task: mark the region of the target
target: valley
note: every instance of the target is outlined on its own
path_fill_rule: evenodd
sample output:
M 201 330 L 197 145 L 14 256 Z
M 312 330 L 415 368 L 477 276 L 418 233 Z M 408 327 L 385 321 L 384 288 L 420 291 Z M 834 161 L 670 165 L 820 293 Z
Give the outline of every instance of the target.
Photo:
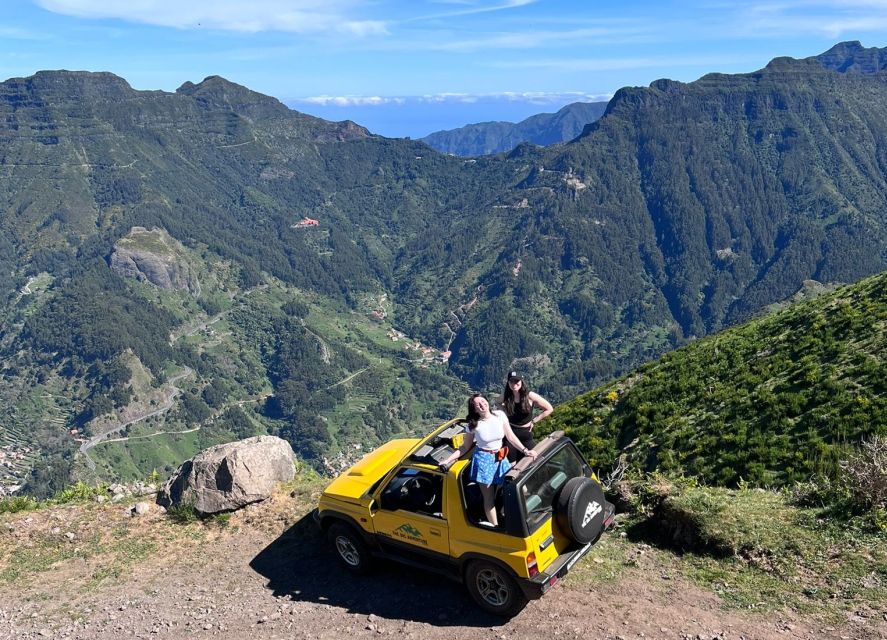
M 111 73 L 44 71 L 0 86 L 4 156 L 0 165 L 0 269 L 9 280 L 0 305 L 0 446 L 10 447 L 7 484 L 47 497 L 77 478 L 93 482 L 166 473 L 202 446 L 259 433 L 276 433 L 291 442 L 300 457 L 329 472 L 378 442 L 418 431 L 461 412 L 468 389 L 499 393 L 503 372 L 518 368 L 544 396 L 559 404 L 791 298 L 813 280 L 828 289 L 887 269 L 884 141 L 887 97 L 879 66 L 884 52 L 847 41 L 807 59 L 778 58 L 754 74 L 710 74 L 690 84 L 663 80 L 618 91 L 603 114 L 571 141 L 549 147 L 519 146 L 507 154 L 464 159 L 435 152 L 419 141 L 378 137 L 353 122 L 331 123 L 290 110 L 278 101 L 215 75 L 172 92 L 138 91 Z M 587 444 L 628 445 L 632 418 L 613 432 L 589 436 Z M 769 457 L 753 476 L 762 482 L 780 471 Z M 835 435 L 811 426 L 828 450 Z M 106 433 L 115 441 L 76 451 Z M 875 391 L 866 411 L 879 411 L 881 391 Z M 772 415 L 783 429 L 795 417 Z

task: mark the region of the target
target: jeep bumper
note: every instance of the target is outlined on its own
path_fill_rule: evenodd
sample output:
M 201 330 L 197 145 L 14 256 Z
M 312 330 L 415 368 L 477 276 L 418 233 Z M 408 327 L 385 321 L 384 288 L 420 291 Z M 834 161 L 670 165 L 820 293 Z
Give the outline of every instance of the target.
M 571 570 L 576 563 L 589 552 L 596 541 L 593 541 L 573 550 L 562 554 L 544 571 L 531 578 L 518 581 L 525 596 L 529 599 L 539 598 L 543 595 Z M 615 509 L 613 505 L 608 502 L 605 507 L 606 511 L 603 528 L 605 530 L 610 528 L 614 521 Z

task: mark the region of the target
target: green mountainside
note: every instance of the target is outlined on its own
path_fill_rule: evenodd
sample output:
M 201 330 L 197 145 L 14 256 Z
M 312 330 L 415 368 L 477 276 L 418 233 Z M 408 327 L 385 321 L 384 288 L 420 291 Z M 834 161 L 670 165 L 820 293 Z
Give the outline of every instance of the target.
M 137 228 L 115 244 L 110 267 L 100 260 L 76 274 L 62 291 L 53 292 L 49 274 L 38 275 L 12 311 L 11 322 L 21 327 L 18 337 L 33 349 L 7 358 L 1 393 L 6 408 L 0 445 L 19 453 L 41 446 L 43 459 L 20 460 L 19 474 L 37 462 L 28 488 L 43 496 L 64 485 L 72 474 L 81 478 L 136 480 L 155 472 L 167 475 L 184 459 L 213 444 L 270 432 L 287 438 L 304 458 L 313 459 L 318 467 L 334 473 L 371 447 L 403 433 L 424 432 L 457 410 L 468 388 L 447 374 L 441 353 L 396 331 L 386 317 L 391 305 L 383 298 L 362 297 L 351 306 L 324 295 L 296 288 L 270 276 L 246 289 L 239 283 L 240 268 L 203 248 L 196 250 L 184 247 L 163 231 Z M 124 276 L 135 264 L 140 271 Z
M 887 435 L 887 365 L 883 357 L 887 349 L 887 272 L 801 302 L 683 347 L 637 369 L 629 375 L 564 404 L 545 422 L 546 430 L 566 429 L 600 466 L 608 467 L 620 456 L 641 470 L 693 475 L 712 485 L 734 485 L 744 481 L 761 486 L 784 486 L 820 474 L 833 477 L 840 472 L 838 462 L 850 458 L 863 438 Z
M 485 155 L 510 151 L 520 144 L 528 142 L 533 144 L 545 146 L 570 140 L 579 135 L 587 125 L 601 117 L 607 106 L 606 102 L 585 103 L 577 102 L 565 106 L 555 113 L 543 113 L 534 115 L 517 123 L 505 122 L 487 122 L 467 125 L 456 129 L 439 131 L 430 134 L 420 139 L 438 151 L 463 157 Z
M 816 58 L 776 63 L 752 75 L 708 76 L 688 85 L 661 80 L 649 88 L 623 89 L 612 100 L 605 115 L 569 144 L 544 150 L 519 146 L 505 161 L 514 167 L 516 181 L 488 215 L 471 222 L 467 231 L 501 247 L 485 260 L 475 280 L 485 284 L 487 294 L 472 310 L 482 320 L 465 327 L 454 343 L 453 369 L 478 387 L 495 378 L 496 363 L 517 352 L 525 366 L 560 399 L 681 343 L 741 320 L 767 304 L 791 296 L 805 279 L 848 283 L 885 268 L 885 159 L 882 152 L 887 119 L 885 73 L 841 73 L 826 69 Z M 444 272 L 456 279 L 478 268 L 477 257 L 439 249 L 436 234 L 418 241 L 409 273 Z M 422 277 L 406 281 L 401 297 L 416 294 L 416 307 L 427 297 Z M 540 352 L 561 366 L 556 385 L 549 382 Z M 870 54 L 857 46 L 847 46 L 847 61 Z
M 569 143 L 544 149 L 522 144 L 506 156 L 465 159 L 439 154 L 418 141 L 383 139 L 350 122 L 332 123 L 291 111 L 276 100 L 215 77 L 168 92 L 135 90 L 109 73 L 45 72 L 0 83 L 0 432 L 6 485 L 18 483 L 36 463 L 32 486 L 47 487 L 73 474 L 145 474 L 171 465 L 199 444 L 255 430 L 281 433 L 319 466 L 393 434 L 427 430 L 428 424 L 461 411 L 467 387 L 498 391 L 505 371 L 516 367 L 556 403 L 794 294 L 805 280 L 848 283 L 887 268 L 884 220 L 887 104 L 883 51 L 846 43 L 807 60 L 778 59 L 756 74 L 708 76 L 687 85 L 663 80 L 618 92 L 602 117 Z M 126 437 L 125 429 L 142 440 L 91 444 L 97 436 Z

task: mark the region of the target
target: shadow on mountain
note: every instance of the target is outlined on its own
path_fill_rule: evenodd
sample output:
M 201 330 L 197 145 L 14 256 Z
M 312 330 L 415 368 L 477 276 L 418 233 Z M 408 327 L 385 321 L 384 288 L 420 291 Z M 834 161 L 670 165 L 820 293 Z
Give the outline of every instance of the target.
M 344 608 L 350 613 L 372 614 L 385 619 L 421 622 L 436 626 L 469 626 L 488 627 L 503 624 L 503 620 L 479 610 L 459 584 L 446 578 L 397 564 L 380 564 L 367 576 L 354 576 L 343 568 L 309 513 L 302 518 L 258 554 L 250 563 L 250 567 L 268 580 L 266 587 L 272 590 L 275 597 L 288 597 L 295 601 L 306 601 Z

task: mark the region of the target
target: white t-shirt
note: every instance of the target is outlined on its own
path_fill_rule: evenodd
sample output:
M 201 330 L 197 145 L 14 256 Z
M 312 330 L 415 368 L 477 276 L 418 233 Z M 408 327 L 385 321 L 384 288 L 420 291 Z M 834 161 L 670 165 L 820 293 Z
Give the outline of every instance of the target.
M 478 421 L 474 434 L 475 443 L 478 448 L 493 450 L 497 450 L 502 447 L 504 435 L 504 424 L 507 423 L 507 418 L 504 412 L 500 410 L 492 411 L 490 416 L 484 419 Z

